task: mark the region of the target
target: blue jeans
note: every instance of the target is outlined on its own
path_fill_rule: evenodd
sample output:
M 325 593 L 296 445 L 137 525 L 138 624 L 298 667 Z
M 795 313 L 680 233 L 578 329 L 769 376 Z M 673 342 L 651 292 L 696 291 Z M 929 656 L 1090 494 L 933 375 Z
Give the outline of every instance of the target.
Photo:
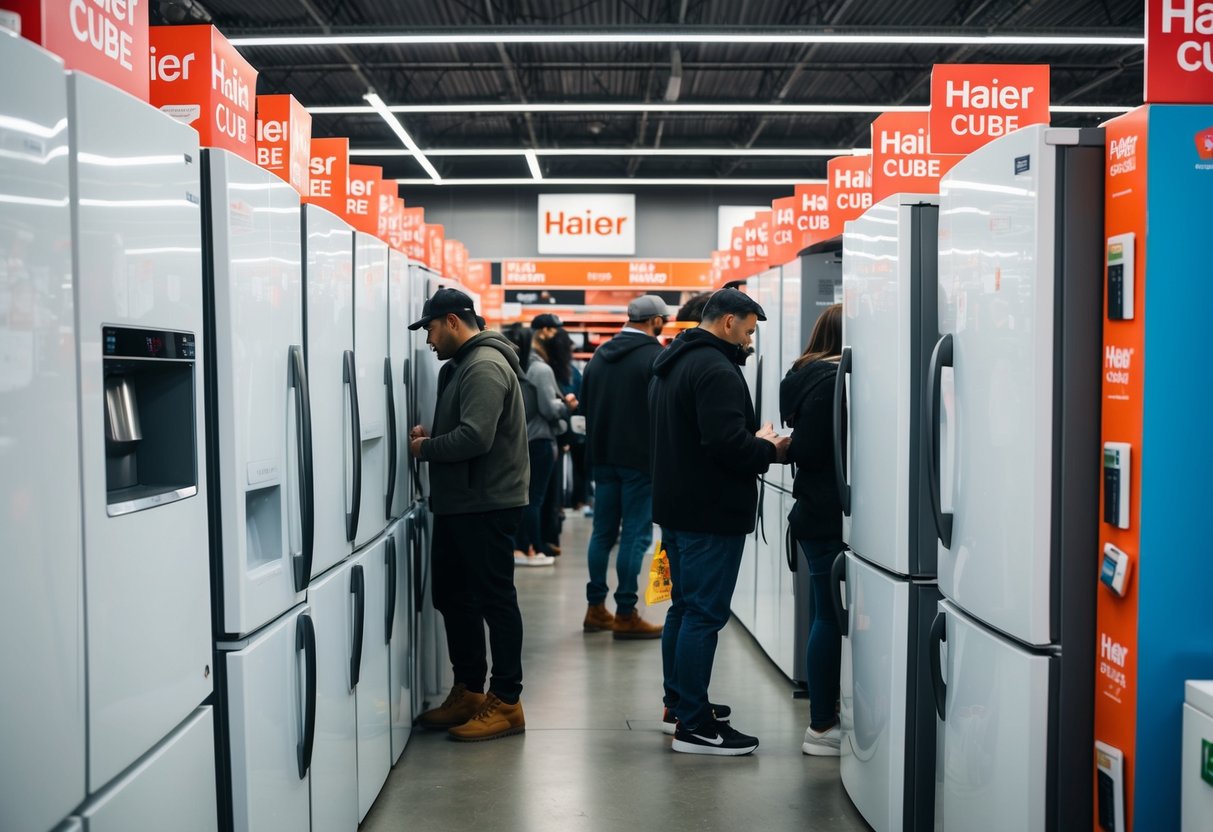
M 836 706 L 840 691 L 841 649 L 841 635 L 835 612 L 834 589 L 831 585 L 831 568 L 837 556 L 845 547 L 841 540 L 800 540 L 799 544 L 808 561 L 813 605 L 813 618 L 807 645 L 807 684 L 810 701 L 810 726 L 817 731 L 825 730 L 837 722 Z
M 595 486 L 595 508 L 592 534 L 588 549 L 589 579 L 586 590 L 589 605 L 603 604 L 608 594 L 607 574 L 611 550 L 619 538 L 619 550 L 616 563 L 618 585 L 615 597 L 617 615 L 627 615 L 636 608 L 638 597 L 638 576 L 652 539 L 652 507 L 651 482 L 648 474 L 639 470 L 620 466 L 596 465 L 592 467 Z
M 524 511 L 516 542 L 517 549 L 525 552 L 532 546 L 538 554 L 544 543 L 542 533 L 542 510 L 549 481 L 554 471 L 556 458 L 556 445 L 552 439 L 538 439 L 527 442 L 530 466 L 529 502 Z
M 672 602 L 663 630 L 662 645 L 665 692 L 664 703 L 687 729 L 698 728 L 712 720 L 708 692 L 718 635 L 730 616 L 731 601 L 738 577 L 745 536 L 685 532 L 662 527 L 662 541 L 667 551 L 671 570 Z

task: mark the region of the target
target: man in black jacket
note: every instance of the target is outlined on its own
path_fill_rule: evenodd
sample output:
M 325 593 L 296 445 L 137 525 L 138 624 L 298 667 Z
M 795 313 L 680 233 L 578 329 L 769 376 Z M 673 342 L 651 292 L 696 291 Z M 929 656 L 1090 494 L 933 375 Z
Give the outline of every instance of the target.
M 588 558 L 590 580 L 587 585 L 588 609 L 582 626 L 585 632 L 613 630 L 615 639 L 652 639 L 661 637 L 662 627 L 646 622 L 637 612 L 639 570 L 652 539 L 652 496 L 650 476 L 647 391 L 652 374 L 652 362 L 662 348 L 657 338 L 669 317 L 669 310 L 659 296 L 643 295 L 628 304 L 628 323 L 615 337 L 597 349 L 583 376 L 581 407 L 586 417 L 587 455 L 595 485 L 595 509 Z M 606 608 L 608 563 L 612 549 L 623 527 L 617 560 L 616 612 L 613 616 Z
M 666 722 L 675 722 L 674 751 L 725 756 L 748 754 L 758 747 L 758 739 L 733 730 L 722 718 L 728 709 L 709 703 L 707 694 L 718 634 L 728 619 L 746 536 L 754 530 L 758 498 L 757 478 L 773 464 L 785 461 L 789 443 L 768 424 L 760 428 L 740 367 L 751 352 L 752 336 L 765 313 L 753 299 L 734 289 L 721 289 L 707 302 L 700 327 L 684 332 L 656 360 L 649 395 L 652 454 L 654 520 L 659 523 L 670 563 L 673 601 L 663 633 Z

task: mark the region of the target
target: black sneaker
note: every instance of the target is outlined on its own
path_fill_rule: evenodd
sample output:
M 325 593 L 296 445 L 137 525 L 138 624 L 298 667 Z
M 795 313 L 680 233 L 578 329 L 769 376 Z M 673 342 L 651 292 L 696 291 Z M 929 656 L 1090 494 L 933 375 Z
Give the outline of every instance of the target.
M 663 734 L 671 735 L 675 734 L 678 721 L 671 709 L 667 707 L 663 710 L 662 725 Z M 717 722 L 728 723 L 731 715 L 731 709 L 728 705 L 710 703 L 710 708 L 712 709 L 713 717 Z
M 719 756 L 741 756 L 750 754 L 758 748 L 759 741 L 756 737 L 745 735 L 733 729 L 726 723 L 715 721 L 695 729 L 688 729 L 678 725 L 672 747 L 675 752 Z

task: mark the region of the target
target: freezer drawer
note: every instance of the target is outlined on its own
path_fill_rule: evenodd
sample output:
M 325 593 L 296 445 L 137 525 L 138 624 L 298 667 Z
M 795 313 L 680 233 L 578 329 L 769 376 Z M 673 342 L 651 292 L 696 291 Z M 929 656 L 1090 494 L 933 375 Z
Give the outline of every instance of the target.
M 0 109 L 8 118 L 0 133 L 0 288 L 0 420 L 0 542 L 5 578 L 0 584 L 0 631 L 8 634 L 0 644 L 0 789 L 0 829 L 16 832 L 42 832 L 60 820 L 85 798 L 85 718 L 83 568 L 81 531 L 75 341 L 70 245 L 69 178 L 66 132 L 55 128 L 67 116 L 67 81 L 61 61 L 25 39 L 0 35 L 0 65 L 17 80 L 0 86 Z
M 391 625 L 389 649 L 389 684 L 391 731 L 391 759 L 393 764 L 398 761 L 410 738 L 414 714 L 413 701 L 414 666 L 413 661 L 414 615 L 413 608 L 411 538 L 414 534 L 415 510 L 411 510 L 388 531 L 391 536 L 387 576 L 389 587 L 388 601 L 392 601 L 389 616 Z
M 210 706 L 199 709 L 127 772 L 89 800 L 80 813 L 86 832 L 159 832 L 167 828 L 184 832 L 215 832 L 218 828 L 215 782 L 214 713 Z
M 389 361 L 388 308 L 388 250 L 385 242 L 358 231 L 355 235 L 354 284 L 354 350 L 357 378 L 357 417 L 360 452 L 361 490 L 355 547 L 360 547 L 378 536 L 385 529 L 389 447 L 393 435 L 389 429 L 388 393 L 390 380 L 385 380 L 385 370 Z
M 386 780 L 391 761 L 390 733 L 389 666 L 387 636 L 387 558 L 395 549 L 394 538 L 384 535 L 351 559 L 352 569 L 362 570 L 364 606 L 361 653 L 356 682 L 358 796 L 358 820 L 363 820 Z

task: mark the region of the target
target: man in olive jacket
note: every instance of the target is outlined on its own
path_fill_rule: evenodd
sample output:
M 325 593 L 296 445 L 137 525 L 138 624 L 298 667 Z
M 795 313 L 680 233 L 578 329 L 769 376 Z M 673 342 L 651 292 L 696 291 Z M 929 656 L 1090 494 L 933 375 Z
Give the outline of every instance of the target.
M 497 332 L 481 332 L 471 298 L 455 289 L 439 289 L 424 306 L 423 317 L 409 329 L 427 328 L 427 342 L 445 364 L 440 371 L 432 437 L 419 425 L 410 431 L 410 454 L 430 463 L 430 506 L 434 516 L 432 564 L 434 606 L 443 614 L 455 684 L 444 704 L 421 715 L 420 722 L 430 728 L 448 728 L 453 739 L 475 742 L 523 732 L 525 723 L 520 697 L 522 686 L 522 620 L 513 579 L 513 542 L 527 498 L 529 474 L 525 415 L 520 383 L 521 371 L 515 347 Z M 487 694 L 484 689 L 488 667 L 483 633 L 487 623 L 493 659 L 492 677 Z

